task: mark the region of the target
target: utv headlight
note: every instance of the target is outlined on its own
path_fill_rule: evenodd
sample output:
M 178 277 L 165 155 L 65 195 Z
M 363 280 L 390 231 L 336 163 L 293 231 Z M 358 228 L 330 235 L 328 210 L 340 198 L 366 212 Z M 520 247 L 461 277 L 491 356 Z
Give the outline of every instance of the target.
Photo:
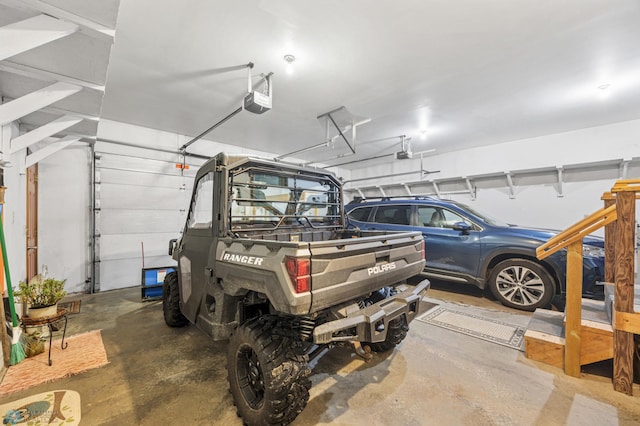
M 583 247 L 583 257 L 585 257 L 600 258 L 605 256 L 605 251 L 603 247 L 601 247 L 590 245 L 584 244 Z

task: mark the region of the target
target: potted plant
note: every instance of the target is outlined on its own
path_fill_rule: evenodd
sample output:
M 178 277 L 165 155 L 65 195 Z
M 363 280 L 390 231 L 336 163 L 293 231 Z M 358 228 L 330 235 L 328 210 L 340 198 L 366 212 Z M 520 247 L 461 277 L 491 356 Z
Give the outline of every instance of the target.
M 57 314 L 57 304 L 66 294 L 64 287 L 66 280 L 58 280 L 54 278 L 44 278 L 39 274 L 31 278 L 28 282 L 22 281 L 19 283 L 18 290 L 15 295 L 20 298 L 21 302 L 28 306 L 27 316 L 33 318 L 51 316 Z

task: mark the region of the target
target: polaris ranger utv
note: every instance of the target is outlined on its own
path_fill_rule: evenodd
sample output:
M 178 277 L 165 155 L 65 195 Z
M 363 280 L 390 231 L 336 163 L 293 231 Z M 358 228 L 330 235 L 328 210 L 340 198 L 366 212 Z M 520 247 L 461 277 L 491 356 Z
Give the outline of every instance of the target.
M 181 238 L 170 242 L 169 253 L 178 263 L 177 271 L 166 276 L 163 288 L 163 308 L 165 323 L 175 328 L 191 322 L 214 340 L 229 339 L 227 365 L 229 386 L 239 414 L 248 425 L 288 424 L 305 408 L 309 397 L 310 381 L 309 359 L 328 346 L 351 343 L 359 355 L 370 359 L 370 352 L 390 351 L 406 337 L 409 323 L 428 306 L 422 299 L 430 284 L 427 279 L 412 287 L 404 281 L 420 273 L 424 266 L 424 243 L 420 232 L 404 233 L 350 230 L 345 227 L 341 184 L 333 174 L 324 170 L 292 166 L 260 159 L 219 154 L 205 163 L 197 172 L 188 216 Z

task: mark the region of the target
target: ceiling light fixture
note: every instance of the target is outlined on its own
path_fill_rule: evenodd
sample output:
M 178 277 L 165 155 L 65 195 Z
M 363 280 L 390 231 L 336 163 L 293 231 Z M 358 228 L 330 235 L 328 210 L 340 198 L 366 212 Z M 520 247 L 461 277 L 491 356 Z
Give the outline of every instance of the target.
M 290 54 L 286 54 L 283 59 L 285 60 L 286 64 L 286 73 L 290 75 L 293 74 L 293 64 L 296 60 L 295 56 L 294 56 Z

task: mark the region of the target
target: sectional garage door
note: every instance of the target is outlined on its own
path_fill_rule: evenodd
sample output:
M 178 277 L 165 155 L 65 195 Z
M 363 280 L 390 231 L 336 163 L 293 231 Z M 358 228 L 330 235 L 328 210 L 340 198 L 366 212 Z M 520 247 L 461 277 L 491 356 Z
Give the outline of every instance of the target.
M 179 237 L 184 222 L 195 173 L 203 160 L 188 159 L 190 168 L 186 171 L 175 166 L 182 161 L 180 155 L 143 149 L 120 147 L 110 148 L 110 144 L 97 144 L 95 159 L 95 197 L 96 209 L 94 226 L 96 231 L 95 262 L 96 292 L 140 285 L 142 268 L 172 266 L 176 264 L 167 253 L 169 239 Z

